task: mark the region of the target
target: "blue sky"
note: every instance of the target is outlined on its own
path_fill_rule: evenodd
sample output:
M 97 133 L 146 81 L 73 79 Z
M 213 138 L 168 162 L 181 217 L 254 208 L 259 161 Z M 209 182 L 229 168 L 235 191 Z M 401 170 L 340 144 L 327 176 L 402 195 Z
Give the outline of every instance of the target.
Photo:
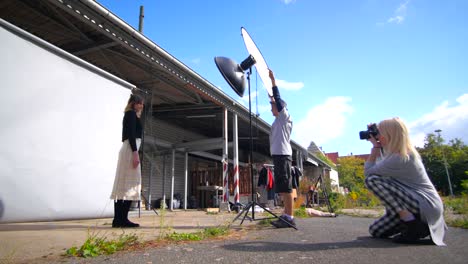
M 248 94 L 241 98 L 235 94 L 220 74 L 213 60 L 215 56 L 229 57 L 239 63 L 248 56 L 240 31 L 243 26 L 256 43 L 268 65 L 275 73 L 281 94 L 288 104 L 288 109 L 294 121 L 293 140 L 307 148 L 312 140 L 326 152 L 337 152 L 341 155 L 369 153 L 370 143 L 359 139 L 358 132 L 366 129 L 366 124 L 397 116 L 406 121 L 409 126 L 413 143 L 422 147 L 425 135 L 442 128 L 441 136 L 447 141 L 456 137 L 468 144 L 468 0 L 432 0 L 243 0 L 231 1 L 209 0 L 173 0 L 169 1 L 151 0 L 100 0 L 101 4 L 132 26 L 138 28 L 139 6 L 143 5 L 145 9 L 144 34 L 161 47 L 230 96 L 248 106 Z M 255 71 L 251 78 L 252 100 L 252 111 L 259 113 L 261 118 L 271 124 L 273 120 L 266 91 Z

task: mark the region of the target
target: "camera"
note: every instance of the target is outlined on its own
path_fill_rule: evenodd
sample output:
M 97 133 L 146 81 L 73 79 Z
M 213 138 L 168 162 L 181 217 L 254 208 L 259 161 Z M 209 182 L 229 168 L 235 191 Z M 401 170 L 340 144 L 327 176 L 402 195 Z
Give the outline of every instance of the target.
M 359 136 L 361 140 L 367 140 L 371 138 L 371 135 L 375 137 L 379 134 L 379 132 L 376 124 L 375 123 L 368 127 L 369 128 L 365 131 L 361 131 L 359 132 Z

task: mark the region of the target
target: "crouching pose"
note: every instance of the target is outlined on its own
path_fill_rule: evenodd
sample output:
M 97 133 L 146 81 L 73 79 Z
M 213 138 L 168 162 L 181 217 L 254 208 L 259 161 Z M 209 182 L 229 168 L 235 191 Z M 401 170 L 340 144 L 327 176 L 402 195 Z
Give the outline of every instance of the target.
M 373 131 L 369 136 L 369 140 L 373 145 L 370 155 L 365 164 L 365 183 L 368 189 L 377 196 L 385 207 L 387 213 L 371 225 L 368 230 L 373 237 L 382 238 L 392 237 L 393 241 L 399 243 L 417 243 L 420 239 L 430 236 L 434 244 L 441 246 L 446 244 L 443 242 L 446 226 L 443 216 L 443 203 L 427 174 L 419 154 L 410 141 L 407 127 L 401 119 L 393 118 L 381 121 L 375 128 L 375 124 L 369 125 L 369 131 Z M 376 163 L 377 157 L 381 158 Z

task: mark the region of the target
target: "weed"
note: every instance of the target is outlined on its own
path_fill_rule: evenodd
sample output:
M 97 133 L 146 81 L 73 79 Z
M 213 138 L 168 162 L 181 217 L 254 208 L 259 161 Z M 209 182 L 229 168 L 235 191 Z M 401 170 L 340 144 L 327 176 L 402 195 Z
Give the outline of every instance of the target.
M 206 228 L 201 232 L 203 233 L 205 238 L 216 237 L 228 234 L 229 232 L 229 227 L 227 226 L 220 226 L 218 227 L 212 227 Z
M 71 256 L 88 258 L 89 257 L 95 257 L 103 254 L 108 255 L 124 249 L 130 246 L 137 244 L 139 239 L 135 234 L 127 234 L 123 233 L 116 239 L 109 239 L 105 236 L 100 236 L 99 233 L 90 233 L 88 230 L 88 237 L 84 243 L 81 247 L 73 247 L 69 248 L 66 252 L 67 255 Z
M 447 209 L 451 210 L 455 213 L 460 214 L 468 214 L 468 197 L 467 193 L 457 197 L 444 197 L 444 204 L 446 208 Z
M 167 212 L 166 210 L 165 203 L 163 202 L 161 202 L 159 217 L 159 227 L 160 231 L 159 234 L 159 238 L 162 239 L 167 236 L 171 232 L 172 228 L 166 223 L 166 216 Z
M 227 226 L 221 226 L 217 227 L 212 227 L 206 228 L 201 231 L 193 233 L 178 233 L 174 232 L 165 236 L 166 240 L 176 241 L 198 241 L 203 239 L 216 237 L 228 234 L 229 232 L 229 227 Z
M 308 217 L 308 215 L 306 211 L 304 206 L 303 206 L 295 210 L 294 211 L 294 217 L 300 218 L 304 218 Z
M 18 250 L 18 247 L 17 247 L 7 252 L 4 256 L 0 255 L 0 263 L 5 264 L 14 263 L 14 259 L 15 255 Z
M 202 236 L 198 233 L 179 233 L 173 232 L 173 233 L 166 235 L 166 239 L 174 241 L 197 241 L 202 240 Z
M 258 222 L 258 225 L 263 226 L 270 226 L 272 221 L 275 221 L 271 218 L 266 218 L 268 219 L 263 219 Z
M 464 217 L 456 218 L 446 218 L 447 224 L 448 225 L 453 227 L 457 227 L 461 228 L 468 229 L 468 217 L 466 216 L 462 216 Z
M 445 210 L 445 218 L 446 224 L 450 226 L 463 228 L 468 230 L 468 194 L 462 194 L 461 196 L 453 197 L 443 197 L 444 204 Z

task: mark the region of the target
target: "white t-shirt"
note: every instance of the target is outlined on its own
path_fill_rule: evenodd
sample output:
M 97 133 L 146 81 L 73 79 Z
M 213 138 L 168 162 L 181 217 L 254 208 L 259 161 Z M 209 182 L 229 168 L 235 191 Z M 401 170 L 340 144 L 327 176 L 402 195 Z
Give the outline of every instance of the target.
M 292 121 L 289 113 L 285 107 L 279 114 L 275 119 L 272 125 L 270 135 L 270 149 L 271 155 L 292 155 L 292 150 L 290 142 L 290 138 L 292 129 Z

